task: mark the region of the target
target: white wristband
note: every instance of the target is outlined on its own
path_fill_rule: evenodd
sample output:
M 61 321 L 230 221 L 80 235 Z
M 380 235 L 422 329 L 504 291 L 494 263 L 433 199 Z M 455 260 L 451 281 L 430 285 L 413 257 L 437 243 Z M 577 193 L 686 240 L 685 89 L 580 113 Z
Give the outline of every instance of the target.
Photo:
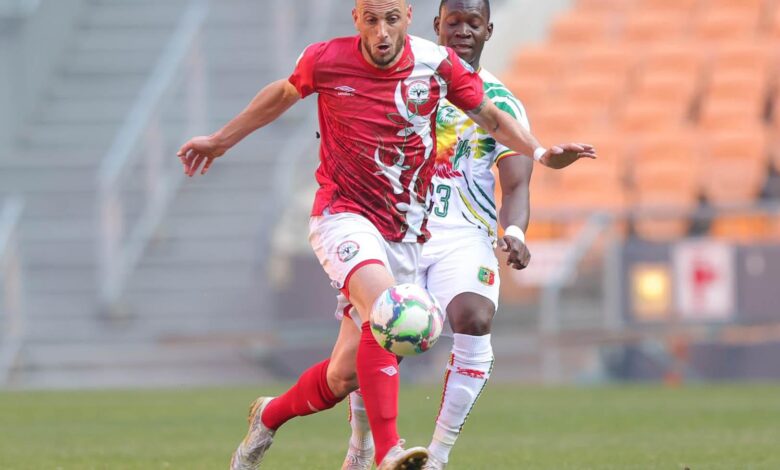
M 522 229 L 515 225 L 511 225 L 505 228 L 505 233 L 504 231 L 505 236 L 510 236 L 514 237 L 518 239 L 525 244 L 525 235 Z
M 539 162 L 544 155 L 547 151 L 548 150 L 541 146 L 537 148 L 536 149 L 533 156 L 535 161 Z

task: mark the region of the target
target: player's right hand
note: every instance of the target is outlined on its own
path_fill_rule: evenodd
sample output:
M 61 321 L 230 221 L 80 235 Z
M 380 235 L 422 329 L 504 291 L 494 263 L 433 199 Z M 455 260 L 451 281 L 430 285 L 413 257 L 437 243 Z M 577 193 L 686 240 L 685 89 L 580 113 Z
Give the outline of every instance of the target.
M 205 175 L 213 163 L 215 159 L 222 156 L 227 151 L 218 142 L 214 136 L 200 136 L 192 139 L 185 143 L 180 149 L 177 154 L 184 168 L 184 173 L 191 177 L 202 167 L 200 174 Z

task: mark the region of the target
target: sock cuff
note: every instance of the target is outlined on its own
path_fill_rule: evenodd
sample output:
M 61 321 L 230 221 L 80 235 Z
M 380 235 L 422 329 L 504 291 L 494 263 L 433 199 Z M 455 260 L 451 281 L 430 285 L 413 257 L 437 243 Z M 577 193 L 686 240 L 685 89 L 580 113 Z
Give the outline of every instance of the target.
M 470 362 L 489 362 L 493 360 L 493 351 L 491 341 L 491 335 L 489 334 L 482 336 L 476 336 L 460 334 L 453 334 L 454 340 L 452 350 L 456 360 L 462 360 Z

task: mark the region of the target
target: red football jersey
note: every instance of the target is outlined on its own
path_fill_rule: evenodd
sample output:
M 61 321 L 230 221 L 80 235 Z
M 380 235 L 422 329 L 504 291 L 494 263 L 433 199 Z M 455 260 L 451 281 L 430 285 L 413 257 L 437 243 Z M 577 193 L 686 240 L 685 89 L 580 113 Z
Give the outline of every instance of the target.
M 321 133 L 320 164 L 315 176 L 320 186 L 315 199 L 312 215 L 322 215 L 327 208 L 331 213 L 351 212 L 364 216 L 373 223 L 386 240 L 393 242 L 424 242 L 429 236 L 426 227 L 436 146 L 435 119 L 440 100 L 446 97 L 451 103 L 464 110 L 476 109 L 484 98 L 483 84 L 479 76 L 451 50 L 420 38 L 408 36 L 400 61 L 393 67 L 383 71 L 370 63 L 362 56 L 359 36 L 336 39 L 309 46 L 301 56 L 294 72 L 289 79 L 303 97 L 318 92 L 319 123 Z

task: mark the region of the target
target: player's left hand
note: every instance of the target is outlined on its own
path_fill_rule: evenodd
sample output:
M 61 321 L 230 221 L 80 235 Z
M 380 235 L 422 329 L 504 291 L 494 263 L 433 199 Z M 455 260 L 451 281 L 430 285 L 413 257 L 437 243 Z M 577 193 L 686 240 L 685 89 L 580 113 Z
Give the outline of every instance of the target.
M 525 269 L 530 263 L 531 255 L 526 245 L 518 238 L 511 236 L 505 236 L 499 240 L 499 246 L 501 250 L 509 254 L 507 261 L 507 265 L 517 270 Z
M 184 168 L 185 174 L 191 177 L 199 171 L 201 175 L 205 175 L 215 160 L 225 154 L 226 149 L 221 147 L 217 139 L 212 136 L 200 136 L 191 139 L 182 146 L 177 154 Z
M 579 143 L 570 143 L 568 144 L 556 145 L 549 148 L 545 154 L 540 158 L 540 163 L 548 167 L 555 169 L 562 169 L 583 158 L 596 159 L 597 157 L 595 149 L 591 145 Z

